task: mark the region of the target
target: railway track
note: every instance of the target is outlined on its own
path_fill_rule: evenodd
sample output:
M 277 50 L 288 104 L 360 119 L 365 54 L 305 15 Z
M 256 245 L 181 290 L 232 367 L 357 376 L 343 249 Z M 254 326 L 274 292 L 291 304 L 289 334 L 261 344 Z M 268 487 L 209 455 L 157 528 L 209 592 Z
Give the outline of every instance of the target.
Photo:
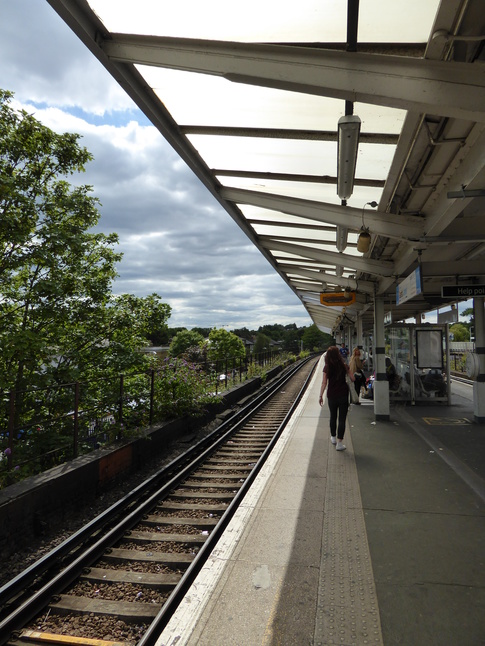
M 180 458 L 162 476 L 153 477 L 58 548 L 0 590 L 0 603 L 5 607 L 0 622 L 0 645 L 23 646 L 27 644 L 79 644 L 105 646 L 117 644 L 151 646 L 192 583 L 269 454 L 306 387 L 318 359 L 314 358 L 304 364 L 289 370 L 262 395 L 257 403 L 240 411 L 237 420 L 230 420 L 212 436 Z
M 473 385 L 473 380 L 472 380 L 466 376 L 466 373 L 463 373 L 451 372 L 450 375 L 451 380 L 454 380 L 458 382 L 463 383 L 470 385 Z

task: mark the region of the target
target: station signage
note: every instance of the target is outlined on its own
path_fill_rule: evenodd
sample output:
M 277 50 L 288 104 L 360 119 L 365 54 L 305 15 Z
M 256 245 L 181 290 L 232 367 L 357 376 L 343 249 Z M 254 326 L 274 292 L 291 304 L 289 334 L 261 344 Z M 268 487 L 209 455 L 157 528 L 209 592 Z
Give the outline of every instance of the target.
M 457 308 L 442 312 L 438 311 L 437 316 L 437 324 L 455 323 L 459 322 L 458 321 L 458 309 Z
M 338 306 L 342 307 L 347 306 L 354 303 L 356 299 L 356 292 L 347 291 L 345 292 L 324 292 L 320 293 L 320 304 L 331 307 L 332 306 Z
M 396 291 L 396 304 L 400 305 L 422 293 L 421 271 L 419 265 L 414 271 L 397 286 Z
M 441 296 L 451 298 L 464 298 L 485 297 L 485 285 L 481 284 L 481 285 L 441 286 Z

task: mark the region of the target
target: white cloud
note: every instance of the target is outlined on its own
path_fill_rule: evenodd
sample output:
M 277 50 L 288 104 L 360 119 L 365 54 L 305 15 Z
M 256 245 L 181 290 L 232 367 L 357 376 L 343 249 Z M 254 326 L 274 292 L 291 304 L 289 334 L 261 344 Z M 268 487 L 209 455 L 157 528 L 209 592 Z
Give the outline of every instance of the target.
M 112 288 L 115 293 L 132 293 L 141 296 L 156 292 L 172 307 L 171 326 L 218 326 L 255 328 L 270 323 L 309 325 L 311 321 L 298 299 L 230 217 L 97 61 L 44 0 L 0 0 L 0 60 L 0 87 L 15 92 L 15 101 L 52 129 L 80 133 L 81 142 L 95 157 L 79 181 L 93 186 L 93 193 L 101 201 L 99 231 L 118 233 L 123 259 L 118 267 L 119 277 Z

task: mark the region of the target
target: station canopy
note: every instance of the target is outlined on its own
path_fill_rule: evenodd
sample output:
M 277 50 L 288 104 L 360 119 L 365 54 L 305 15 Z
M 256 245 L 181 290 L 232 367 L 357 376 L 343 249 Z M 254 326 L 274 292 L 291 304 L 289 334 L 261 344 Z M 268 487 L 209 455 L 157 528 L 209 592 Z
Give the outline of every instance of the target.
M 330 332 L 343 323 L 362 319 L 364 331 L 372 328 L 374 298 L 384 298 L 386 313 L 395 321 L 414 317 L 450 303 L 441 296 L 441 286 L 485 283 L 485 13 L 482 0 L 392 0 L 348 0 L 246 0 L 242 2 L 188 0 L 170 3 L 153 0 L 47 0 L 116 79 L 292 289 L 319 328 Z M 420 268 L 422 292 L 404 302 L 396 303 L 396 287 Z

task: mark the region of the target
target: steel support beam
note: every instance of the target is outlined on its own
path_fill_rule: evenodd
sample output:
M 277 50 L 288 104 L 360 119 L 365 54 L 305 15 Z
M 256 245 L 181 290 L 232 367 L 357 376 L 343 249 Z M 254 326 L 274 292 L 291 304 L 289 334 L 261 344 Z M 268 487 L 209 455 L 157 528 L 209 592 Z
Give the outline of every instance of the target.
M 111 34 L 110 38 L 99 43 L 111 61 L 161 67 L 220 76 L 235 82 L 391 107 L 416 112 L 481 122 L 485 122 L 485 67 L 479 64 L 435 61 L 425 59 L 278 45 L 118 34 Z
M 220 191 L 221 198 L 240 204 L 247 204 L 313 220 L 337 226 L 344 225 L 350 230 L 359 231 L 362 225 L 362 209 L 315 201 L 264 192 L 224 187 Z M 417 216 L 407 216 L 371 211 L 366 211 L 364 215 L 366 227 L 370 227 L 370 233 L 400 240 L 418 239 L 424 235 L 424 219 Z
M 326 131 L 302 129 L 268 128 L 261 128 L 218 126 L 205 126 L 183 125 L 179 128 L 184 135 L 222 136 L 264 138 L 277 139 L 307 140 L 333 142 L 337 142 L 338 136 L 337 131 Z M 359 142 L 363 144 L 382 144 L 397 145 L 399 139 L 399 135 L 387 133 L 361 133 L 359 137 Z
M 394 267 L 393 263 L 389 262 L 374 260 L 352 255 L 316 249 L 315 247 L 308 247 L 301 245 L 278 241 L 268 237 L 260 236 L 260 245 L 271 252 L 278 251 L 321 261 L 323 263 L 328 263 L 335 264 L 373 275 L 380 276 L 392 276 L 394 273 Z M 342 279 L 338 278 L 337 282 Z
M 328 284 L 338 284 L 345 288 L 349 288 L 353 290 L 358 290 L 358 292 L 368 294 L 374 294 L 375 285 L 369 281 L 363 281 L 350 278 L 340 277 L 338 278 L 334 275 L 321 271 L 312 271 L 297 266 L 287 265 L 283 263 L 278 263 L 278 267 L 283 271 L 284 271 L 290 281 L 293 280 L 293 275 L 299 277 L 308 278 L 315 281 L 324 282 Z M 323 286 L 319 291 L 324 291 Z

